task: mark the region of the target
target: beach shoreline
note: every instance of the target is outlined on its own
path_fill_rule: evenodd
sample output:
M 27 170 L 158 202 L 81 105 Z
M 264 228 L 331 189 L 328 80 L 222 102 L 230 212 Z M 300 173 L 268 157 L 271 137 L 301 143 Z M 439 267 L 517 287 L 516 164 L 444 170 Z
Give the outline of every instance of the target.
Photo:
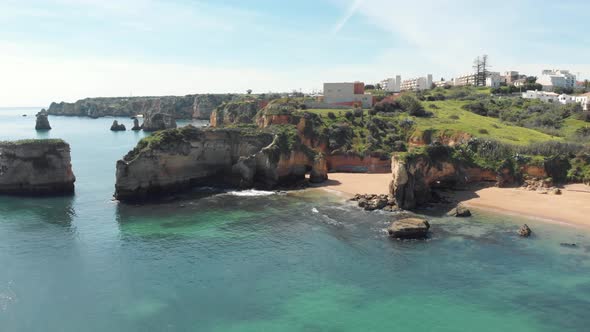
M 443 195 L 447 197 L 453 202 L 459 203 L 471 209 L 491 212 L 511 216 L 518 216 L 533 220 L 537 220 L 560 225 L 590 229 L 590 186 L 579 184 L 563 186 L 561 195 L 549 195 L 517 188 L 500 188 L 486 184 L 475 184 L 462 190 L 446 191 Z M 391 174 L 334 173 L 329 173 L 329 180 L 324 184 L 311 187 L 319 189 L 338 195 L 344 199 L 350 199 L 356 194 L 388 194 Z

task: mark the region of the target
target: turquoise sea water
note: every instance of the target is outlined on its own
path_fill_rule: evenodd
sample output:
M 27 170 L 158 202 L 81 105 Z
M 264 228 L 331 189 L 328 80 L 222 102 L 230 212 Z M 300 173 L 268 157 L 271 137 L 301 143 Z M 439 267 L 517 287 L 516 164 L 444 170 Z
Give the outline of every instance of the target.
M 362 212 L 335 196 L 298 192 L 287 195 L 268 195 L 256 192 L 234 193 L 197 192 L 178 199 L 145 206 L 123 205 L 113 202 L 115 161 L 131 149 L 144 133 L 108 131 L 113 119 L 49 117 L 53 130 L 39 137 L 61 137 L 71 144 L 74 171 L 77 177 L 75 197 L 65 198 L 20 198 L 0 197 L 0 331 L 590 331 L 590 233 L 584 230 L 480 212 L 470 219 L 455 219 L 432 216 L 432 237 L 429 241 L 403 242 L 390 240 L 382 230 L 387 227 L 387 214 Z M 38 137 L 34 128 L 34 109 L 0 109 L 0 140 Z M 519 239 L 514 232 L 525 221 L 535 230 L 535 238 Z M 577 248 L 560 247 L 561 242 L 577 242 Z M 117 119 L 130 126 L 131 119 Z

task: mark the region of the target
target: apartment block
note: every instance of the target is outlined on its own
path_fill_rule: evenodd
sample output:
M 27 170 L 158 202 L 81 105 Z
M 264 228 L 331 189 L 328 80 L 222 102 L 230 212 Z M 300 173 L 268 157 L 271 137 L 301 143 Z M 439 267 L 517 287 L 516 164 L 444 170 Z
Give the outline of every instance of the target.
M 567 70 L 561 70 L 543 70 L 541 76 L 537 79 L 537 83 L 542 85 L 544 91 L 553 91 L 556 87 L 563 88 L 567 88 L 574 89 L 576 82 L 576 76 L 572 74 Z
M 360 82 L 355 82 L 351 83 L 324 83 L 324 93 L 323 102 L 327 104 L 342 106 L 352 106 L 359 105 L 365 108 L 369 108 L 373 106 L 373 96 L 369 94 L 365 94 L 364 83 Z

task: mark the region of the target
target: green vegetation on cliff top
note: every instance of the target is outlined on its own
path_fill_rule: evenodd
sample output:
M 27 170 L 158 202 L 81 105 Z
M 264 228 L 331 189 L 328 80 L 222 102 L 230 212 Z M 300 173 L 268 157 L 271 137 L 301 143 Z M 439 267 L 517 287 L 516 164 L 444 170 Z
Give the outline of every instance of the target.
M 64 140 L 60 139 L 22 139 L 24 140 L 10 141 L 0 141 L 0 145 L 4 145 L 6 146 L 13 145 L 11 146 L 27 145 L 31 144 L 44 145 L 62 145 L 67 144 Z

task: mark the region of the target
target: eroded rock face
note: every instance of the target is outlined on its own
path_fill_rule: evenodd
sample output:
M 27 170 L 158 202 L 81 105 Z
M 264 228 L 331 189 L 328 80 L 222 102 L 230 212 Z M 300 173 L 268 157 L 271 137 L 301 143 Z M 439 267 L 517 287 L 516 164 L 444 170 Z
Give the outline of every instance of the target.
M 110 128 L 111 131 L 126 131 L 126 128 L 124 124 L 119 124 L 117 120 L 114 120 L 113 123 Z
M 392 159 L 392 180 L 390 184 L 390 193 L 394 198 L 398 207 L 408 210 L 413 209 L 430 201 L 431 197 L 431 189 L 436 187 L 451 188 L 458 185 L 487 181 L 488 182 L 494 182 L 498 180 L 496 173 L 475 168 L 467 168 L 448 159 L 432 160 L 425 156 L 418 156 L 410 160 L 406 160 L 399 156 L 395 155 Z
M 50 130 L 52 129 L 49 122 L 48 118 L 48 114 L 45 110 L 41 110 L 36 116 L 36 124 L 35 129 L 38 130 Z
M 205 120 L 209 120 L 214 110 L 219 107 L 224 103 L 229 102 L 236 97 L 231 94 L 204 94 L 195 96 L 193 103 L 193 109 L 192 118 L 196 119 Z
M 427 220 L 419 218 L 408 218 L 399 220 L 393 222 L 388 229 L 389 235 L 395 238 L 400 239 L 423 239 L 427 237 L 430 226 L 429 222 Z
M 175 119 L 171 115 L 163 113 L 149 113 L 145 115 L 143 126 L 143 131 L 156 131 L 176 128 L 177 126 Z
M 283 152 L 277 142 L 277 137 L 270 133 L 254 132 L 247 132 L 236 129 L 200 129 L 190 126 L 159 132 L 140 142 L 137 147 L 121 160 L 117 161 L 116 190 L 115 196 L 123 201 L 145 200 L 155 195 L 172 193 L 200 185 L 222 186 L 227 185 L 245 188 L 257 187 L 271 189 L 281 184 L 288 184 L 304 180 L 307 173 L 311 168 L 315 181 L 323 180 L 323 174 L 327 174 L 324 161 L 307 151 L 292 150 Z
M 70 146 L 62 140 L 25 140 L 27 141 L 0 142 L 0 193 L 4 194 L 25 195 L 57 195 L 70 194 L 74 192 L 75 177 L 72 170 L 70 152 Z

